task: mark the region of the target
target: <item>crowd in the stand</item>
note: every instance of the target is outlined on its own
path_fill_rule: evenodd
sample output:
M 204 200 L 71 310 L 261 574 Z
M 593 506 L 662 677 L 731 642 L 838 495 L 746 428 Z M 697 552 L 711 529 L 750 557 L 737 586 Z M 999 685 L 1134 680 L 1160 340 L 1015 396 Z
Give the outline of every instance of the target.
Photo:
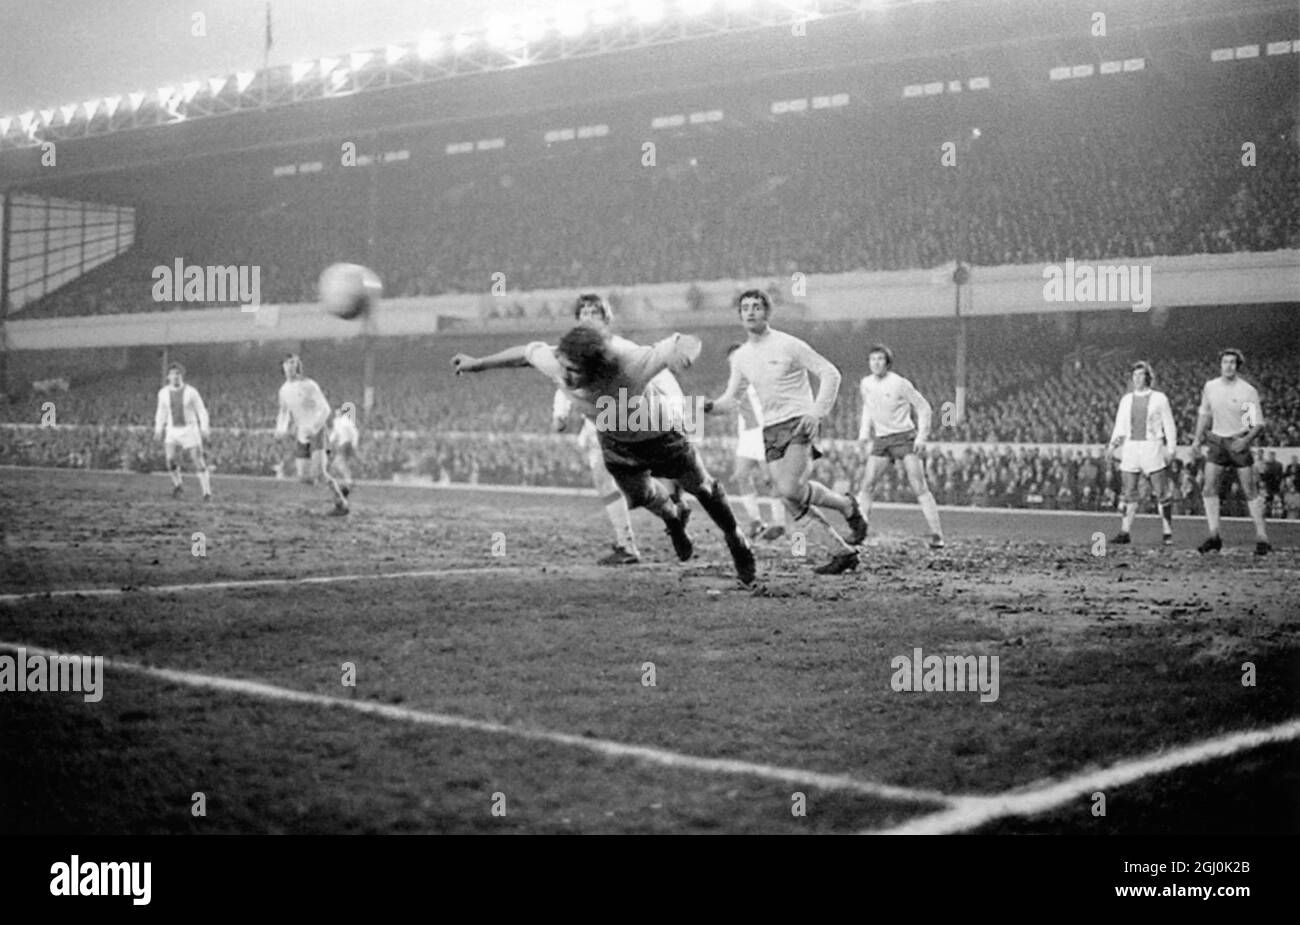
M 939 503 L 968 506 L 1104 511 L 1115 510 L 1121 488 L 1116 459 L 1100 452 L 972 447 L 957 451 L 928 448 L 924 454 L 928 481 Z M 459 436 L 413 435 L 378 432 L 365 434 L 354 471 L 359 478 L 390 480 L 394 478 L 424 479 L 439 483 L 506 484 L 587 488 L 591 483 L 586 460 L 573 437 L 560 435 L 474 434 Z M 154 472 L 163 470 L 162 448 L 147 428 L 65 426 L 2 431 L 0 465 L 35 465 Z M 214 431 L 205 449 L 207 461 L 215 472 L 285 477 L 292 473 L 293 444 L 266 432 Z M 1268 502 L 1268 517 L 1300 519 L 1300 453 L 1258 455 L 1255 467 Z M 856 490 L 866 460 L 860 444 L 827 444 L 825 457 L 816 463 L 816 476 L 839 490 Z M 1200 514 L 1204 464 L 1196 458 L 1188 465 L 1177 459 L 1170 466 L 1176 514 Z M 731 473 L 733 446 L 728 441 L 708 440 L 702 449 L 707 465 L 715 474 Z M 876 498 L 883 501 L 911 501 L 911 489 L 895 466 L 878 484 Z M 1246 514 L 1235 480 L 1224 479 L 1225 514 Z
M 135 248 L 84 278 L 22 308 L 22 317 L 184 308 L 207 303 L 155 303 L 151 270 L 183 257 L 187 264 L 258 266 L 264 303 L 310 301 L 319 270 L 338 259 L 372 262 L 392 296 L 487 292 L 496 284 L 509 291 L 677 282 L 762 277 L 787 280 L 791 274 L 938 267 L 958 258 L 978 266 L 1300 248 L 1300 144 L 1286 102 L 1294 87 L 1261 85 L 1253 103 L 1226 108 L 1187 100 L 1179 87 L 1145 102 L 1142 119 L 1115 119 L 1113 107 L 1061 113 L 1028 105 L 1023 113 L 989 117 L 980 131 L 955 141 L 959 170 L 935 170 L 931 154 L 953 138 L 951 126 L 915 123 L 902 112 L 881 113 L 867 133 L 855 118 L 826 118 L 813 133 L 785 123 L 758 127 L 724 126 L 693 141 L 688 159 L 666 148 L 657 169 L 645 169 L 611 139 L 544 156 L 525 148 L 488 160 L 446 160 L 386 172 L 374 190 L 367 177 L 348 170 L 276 182 L 256 208 L 215 207 L 205 213 L 143 215 Z M 1253 139 L 1256 167 L 1241 169 L 1241 139 Z M 511 305 L 493 312 L 516 318 L 524 309 Z

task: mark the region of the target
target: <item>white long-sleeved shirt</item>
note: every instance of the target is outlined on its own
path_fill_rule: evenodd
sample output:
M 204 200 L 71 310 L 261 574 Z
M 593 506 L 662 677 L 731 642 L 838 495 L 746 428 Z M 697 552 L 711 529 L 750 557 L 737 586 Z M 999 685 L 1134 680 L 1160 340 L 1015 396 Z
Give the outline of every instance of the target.
M 1115 444 L 1121 437 L 1127 440 L 1163 441 L 1171 451 L 1176 447 L 1176 425 L 1168 399 L 1164 393 L 1154 390 L 1142 390 L 1126 393 L 1120 400 L 1110 441 Z
M 329 417 L 331 409 L 319 385 L 312 379 L 305 377 L 286 381 L 279 390 L 279 410 L 276 427 L 277 433 L 288 434 L 293 427 L 298 442 L 308 442 L 325 424 Z
M 173 414 L 172 403 L 172 394 L 175 390 L 168 386 L 163 386 L 158 393 L 155 417 L 155 431 L 160 434 L 166 429 L 178 429 L 184 427 L 197 426 L 202 434 L 207 434 L 209 430 L 209 416 L 200 394 L 194 387 L 186 384 L 179 391 L 181 395 L 182 420 L 178 422 Z
M 601 430 L 624 441 L 634 442 L 683 429 L 683 401 L 681 389 L 673 377 L 670 388 L 659 376 L 670 368 L 687 368 L 693 360 L 693 348 L 698 348 L 698 340 L 674 333 L 650 346 L 642 346 L 620 337 L 610 338 L 610 351 L 619 366 L 619 374 L 599 391 L 592 389 L 571 390 L 564 382 L 564 370 L 552 346 L 539 341 L 528 344 L 523 352 L 527 363 L 551 379 L 563 394 L 568 407 L 574 407 Z M 621 422 L 616 409 L 621 391 L 627 403 Z M 558 397 L 552 409 L 558 418 L 563 403 Z M 643 413 L 638 419 L 632 416 L 634 405 L 642 405 Z
M 731 410 L 739 399 L 745 383 L 752 385 L 758 394 L 764 426 L 771 426 L 809 415 L 825 418 L 835 404 L 842 378 L 837 368 L 800 339 L 770 327 L 762 336 L 745 342 L 730 355 L 730 374 L 726 389 L 714 405 L 722 404 L 722 410 Z M 818 378 L 818 391 L 814 400 L 809 373 Z
M 908 379 L 889 370 L 882 378 L 869 374 L 860 381 L 860 396 L 863 403 L 859 439 L 865 441 L 873 436 L 880 437 L 907 432 L 915 428 L 922 437 L 928 435 L 932 413 L 932 407 Z M 916 412 L 916 424 L 912 419 L 913 408 Z

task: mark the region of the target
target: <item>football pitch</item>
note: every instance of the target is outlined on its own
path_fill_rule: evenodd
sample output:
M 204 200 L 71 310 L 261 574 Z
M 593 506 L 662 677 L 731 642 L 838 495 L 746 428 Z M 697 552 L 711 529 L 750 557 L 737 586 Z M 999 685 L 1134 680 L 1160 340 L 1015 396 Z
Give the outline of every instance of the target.
M 1161 548 L 1156 519 L 1139 518 L 1132 547 L 1099 549 L 1095 535 L 1114 535 L 1117 516 L 944 509 L 948 549 L 930 551 L 914 505 L 877 509 L 859 572 L 820 578 L 786 541 L 759 545 L 760 591 L 740 588 L 717 532 L 698 509 L 691 525 L 697 558 L 679 565 L 657 520 L 635 511 L 642 565 L 602 569 L 610 528 L 594 496 L 359 485 L 350 518 L 329 518 L 326 491 L 289 482 L 215 477 L 215 502 L 202 504 L 192 475 L 178 500 L 164 477 L 82 471 L 0 469 L 0 654 L 103 656 L 102 699 L 90 703 L 81 692 L 0 692 L 0 831 L 11 833 L 821 833 L 1300 834 L 1300 525 L 1270 522 L 1275 554 L 1257 560 L 1248 522 L 1225 523 L 1223 554 L 1198 556 L 1203 520 L 1176 520 L 1176 546 Z M 980 664 L 982 687 L 914 690 L 929 656 Z

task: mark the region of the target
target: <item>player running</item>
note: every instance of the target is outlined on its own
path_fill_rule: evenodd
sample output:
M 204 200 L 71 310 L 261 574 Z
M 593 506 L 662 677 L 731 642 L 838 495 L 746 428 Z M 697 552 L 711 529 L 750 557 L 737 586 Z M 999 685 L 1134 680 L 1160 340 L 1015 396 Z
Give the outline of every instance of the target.
M 751 539 L 776 540 L 785 534 L 785 504 L 775 496 L 775 489 L 767 465 L 762 433 L 763 429 L 762 408 L 757 392 L 752 385 L 746 385 L 746 401 L 738 402 L 737 428 L 738 433 L 733 474 L 733 483 L 741 493 L 736 499 L 751 521 L 747 533 Z M 773 523 L 769 526 L 762 521 L 759 496 L 769 497 Z M 728 357 L 742 345 L 733 343 L 727 350 Z
M 343 408 L 333 412 L 330 417 L 326 442 L 326 457 L 329 468 L 337 473 L 341 492 L 345 498 L 349 498 L 353 485 L 352 462 L 355 460 L 359 435 L 351 405 L 345 402 Z
M 1122 444 L 1120 463 L 1124 504 L 1121 529 L 1111 542 L 1122 545 L 1131 543 L 1130 532 L 1138 508 L 1140 479 L 1144 474 L 1150 478 L 1162 522 L 1162 539 L 1164 546 L 1172 545 L 1171 503 L 1172 485 L 1167 472 L 1167 465 L 1173 457 L 1177 441 L 1175 421 L 1166 394 L 1153 389 L 1154 375 L 1151 365 L 1144 360 L 1133 364 L 1131 375 L 1132 390 L 1121 397 L 1109 446 L 1112 451 Z
M 595 422 L 604 465 L 633 509 L 642 506 L 663 520 L 679 560 L 686 561 L 693 556 L 693 543 L 686 530 L 690 508 L 676 500 L 658 479 L 671 479 L 696 498 L 723 533 L 741 582 L 747 586 L 755 581 L 756 569 L 753 553 L 737 524 L 723 486 L 708 473 L 694 445 L 688 440 L 680 409 L 652 386 L 652 380 L 662 369 L 685 370 L 697 359 L 701 345 L 697 338 L 676 333 L 650 346 L 639 346 L 591 325 L 580 325 L 567 332 L 555 348 L 541 342 L 514 347 L 481 359 L 458 353 L 451 361 L 456 374 L 530 365 L 559 385 L 582 414 Z
M 753 384 L 761 403 L 765 455 L 771 476 L 795 523 L 809 533 L 815 526 L 824 534 L 823 544 L 832 551 L 831 560 L 813 570 L 820 574 L 836 574 L 856 568 L 860 560 L 856 547 L 865 538 L 867 526 L 854 497 L 837 493 L 810 478 L 812 462 L 822 455 L 813 444 L 821 424 L 835 402 L 842 377 L 837 368 L 802 340 L 770 327 L 771 301 L 762 290 L 747 290 L 738 298 L 738 314 L 749 339 L 730 355 L 730 377 L 722 395 L 704 404 L 705 413 L 727 413 L 737 410 L 744 383 Z M 819 508 L 833 509 L 845 517 L 852 532 L 848 543 L 832 528 Z M 809 372 L 818 378 L 818 395 L 813 399 Z
M 335 504 L 330 514 L 335 517 L 349 514 L 349 506 L 345 493 L 328 470 L 325 449 L 326 426 L 331 409 L 319 385 L 312 379 L 305 377 L 301 360 L 296 354 L 284 356 L 282 367 L 286 380 L 279 390 L 279 411 L 276 428 L 277 435 L 283 436 L 293 432 L 296 439 L 295 466 L 298 480 L 310 484 L 314 483 L 317 470 L 321 473 L 334 498 Z
M 204 501 L 212 501 L 210 478 L 202 447 L 202 440 L 210 435 L 209 416 L 200 394 L 194 387 L 184 382 L 185 368 L 181 363 L 173 363 L 167 368 L 166 383 L 158 392 L 155 420 L 155 438 L 163 441 L 167 468 L 173 485 L 173 497 L 179 498 L 183 491 L 179 450 L 188 450 L 193 461 Z
M 616 536 L 611 553 L 597 560 L 598 564 L 610 566 L 634 564 L 640 561 L 626 500 L 605 466 L 596 428 L 591 419 L 584 416 L 578 439 L 579 448 L 587 459 L 593 482 Z M 611 340 L 628 346 L 631 342 L 612 334 L 612 311 L 604 298 L 595 293 L 585 293 L 578 296 L 573 309 L 575 319 L 581 324 L 592 325 L 611 334 Z M 684 407 L 684 395 L 676 379 L 669 370 L 664 370 L 652 378 L 650 387 L 657 389 L 665 398 Z M 555 392 L 552 421 L 555 431 L 564 432 L 573 404 L 562 387 Z M 674 488 L 674 500 L 680 500 L 680 492 Z
M 923 464 L 919 454 L 927 441 L 932 421 L 932 406 L 915 388 L 911 381 L 893 372 L 893 354 L 887 346 L 876 344 L 868 349 L 869 373 L 860 382 L 862 414 L 858 440 L 866 444 L 867 460 L 862 484 L 857 499 L 865 519 L 869 518 L 875 485 L 892 463 L 900 461 L 930 531 L 930 549 L 942 549 L 945 545 L 937 503 L 928 486 Z
M 1256 389 L 1238 375 L 1245 356 L 1238 350 L 1229 347 L 1219 354 L 1220 377 L 1207 381 L 1203 390 L 1193 445 L 1195 450 L 1206 444 L 1206 461 L 1202 491 L 1209 536 L 1197 549 L 1202 553 L 1221 550 L 1219 484 L 1224 468 L 1234 468 L 1255 527 L 1257 556 L 1267 555 L 1272 549 L 1266 534 L 1263 498 L 1257 493 L 1251 444 L 1263 428 L 1264 420 Z

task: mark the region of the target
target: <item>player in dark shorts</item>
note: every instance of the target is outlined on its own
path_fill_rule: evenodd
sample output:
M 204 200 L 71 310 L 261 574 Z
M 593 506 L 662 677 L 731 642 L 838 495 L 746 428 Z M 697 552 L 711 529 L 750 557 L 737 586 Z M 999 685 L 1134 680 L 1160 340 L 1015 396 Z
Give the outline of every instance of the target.
M 675 500 L 658 479 L 669 479 L 696 498 L 722 532 L 741 582 L 749 586 L 757 577 L 754 555 L 732 512 L 723 485 L 710 475 L 684 432 L 679 405 L 666 400 L 649 383 L 661 369 L 685 370 L 698 357 L 700 345 L 696 338 L 676 334 L 647 347 L 611 338 L 609 332 L 585 324 L 569 330 L 555 348 L 540 342 L 507 349 L 484 359 L 458 354 L 451 361 L 457 374 L 514 366 L 533 366 L 565 390 L 576 407 L 595 422 L 606 467 L 627 499 L 629 508 L 644 507 L 663 520 L 679 560 L 691 559 L 695 547 L 686 529 L 690 509 Z M 649 409 L 643 424 L 624 412 L 635 403 Z M 620 415 L 608 414 L 617 405 Z

